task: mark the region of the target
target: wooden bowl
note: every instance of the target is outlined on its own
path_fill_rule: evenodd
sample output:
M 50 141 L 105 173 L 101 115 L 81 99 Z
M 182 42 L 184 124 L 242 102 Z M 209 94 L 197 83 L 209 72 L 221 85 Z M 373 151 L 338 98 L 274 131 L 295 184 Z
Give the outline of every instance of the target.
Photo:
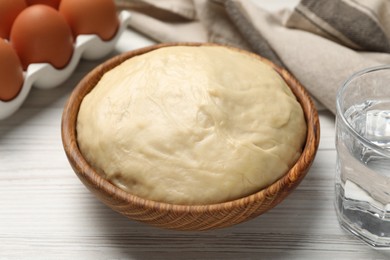
M 269 61 L 254 54 L 238 49 L 234 50 L 251 55 L 269 64 L 283 77 L 301 105 L 303 109 L 307 125 L 307 137 L 302 154 L 293 167 L 283 176 L 272 184 L 256 193 L 236 200 L 210 205 L 176 205 L 148 200 L 130 194 L 118 188 L 98 174 L 84 158 L 79 149 L 76 137 L 76 125 L 79 107 L 85 95 L 90 92 L 105 73 L 129 58 L 146 53 L 153 50 L 167 46 L 179 45 L 194 46 L 216 44 L 185 43 L 175 44 L 160 44 L 128 52 L 115 57 L 97 67 L 84 78 L 73 91 L 64 109 L 62 120 L 62 139 L 65 151 L 69 161 L 76 174 L 89 190 L 99 199 L 114 210 L 126 216 L 131 219 L 147 223 L 159 227 L 180 230 L 205 230 L 230 226 L 253 218 L 269 210 L 282 201 L 286 196 L 292 192 L 306 175 L 314 159 L 318 146 L 320 136 L 318 114 L 306 90 L 285 70 L 275 65 Z

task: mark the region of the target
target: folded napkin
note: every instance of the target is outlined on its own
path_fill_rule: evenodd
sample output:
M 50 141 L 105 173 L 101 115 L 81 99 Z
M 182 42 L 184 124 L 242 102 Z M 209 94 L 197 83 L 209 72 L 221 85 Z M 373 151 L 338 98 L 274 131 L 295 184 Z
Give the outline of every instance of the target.
M 130 25 L 133 29 L 150 37 L 159 42 L 212 42 L 230 45 L 249 50 L 269 59 L 290 71 L 312 95 L 315 99 L 335 114 L 335 103 L 337 90 L 349 76 L 355 72 L 364 68 L 390 63 L 390 1 L 386 0 L 367 1 L 363 0 L 303 0 L 292 10 L 287 9 L 276 13 L 266 12 L 253 0 L 116 0 L 117 6 L 122 9 L 129 9 L 134 11 Z

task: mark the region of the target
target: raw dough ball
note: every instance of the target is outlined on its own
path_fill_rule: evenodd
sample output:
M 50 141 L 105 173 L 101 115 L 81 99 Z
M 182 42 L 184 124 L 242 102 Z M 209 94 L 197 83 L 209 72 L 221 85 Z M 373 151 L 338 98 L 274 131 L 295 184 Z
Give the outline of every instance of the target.
M 85 158 L 108 180 L 131 194 L 156 201 L 178 204 L 208 204 L 233 200 L 253 193 L 272 183 L 286 173 L 299 157 L 306 137 L 306 125 L 303 112 L 294 95 L 280 76 L 268 65 L 251 55 L 225 47 L 211 46 L 189 47 L 166 47 L 129 59 L 105 74 L 93 90 L 84 98 L 79 111 L 77 128 L 78 144 Z

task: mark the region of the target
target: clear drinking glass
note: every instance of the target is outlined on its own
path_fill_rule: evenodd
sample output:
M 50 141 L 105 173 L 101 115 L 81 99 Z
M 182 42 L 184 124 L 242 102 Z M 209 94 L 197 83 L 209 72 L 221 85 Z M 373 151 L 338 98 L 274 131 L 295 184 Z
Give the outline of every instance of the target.
M 335 185 L 335 207 L 341 226 L 354 234 L 368 244 L 376 248 L 390 248 L 390 65 L 371 68 L 359 72 L 351 76 L 340 89 L 337 96 L 336 135 L 337 163 Z

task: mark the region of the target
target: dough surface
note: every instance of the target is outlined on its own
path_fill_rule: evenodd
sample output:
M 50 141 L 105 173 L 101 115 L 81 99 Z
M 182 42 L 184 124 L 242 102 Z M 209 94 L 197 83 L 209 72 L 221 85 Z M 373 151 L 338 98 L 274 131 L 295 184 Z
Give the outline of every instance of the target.
M 268 65 L 249 55 L 223 47 L 210 46 L 186 47 L 166 47 L 129 59 L 105 74 L 93 90 L 84 98 L 79 111 L 77 126 L 78 145 L 88 162 L 113 184 L 134 195 L 160 202 L 197 205 L 224 202 L 251 194 L 272 183 L 286 173 L 299 157 L 306 137 L 306 125 L 302 109 L 292 92 L 280 76 Z

